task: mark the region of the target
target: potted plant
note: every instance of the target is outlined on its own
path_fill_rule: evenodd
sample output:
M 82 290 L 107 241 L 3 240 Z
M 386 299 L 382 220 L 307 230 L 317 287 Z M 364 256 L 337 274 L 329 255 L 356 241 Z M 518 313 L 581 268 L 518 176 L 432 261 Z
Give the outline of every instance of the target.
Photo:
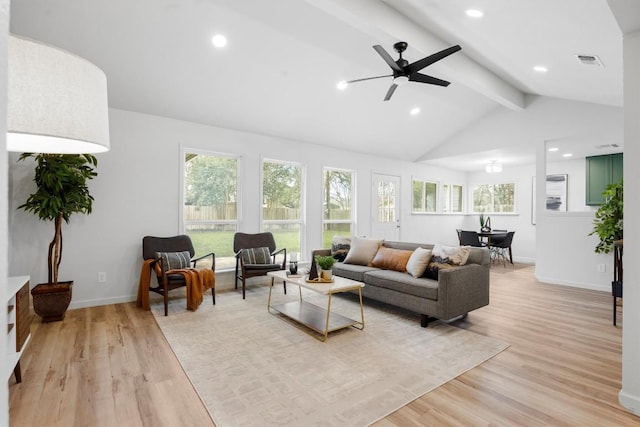
M 482 232 L 487 232 L 491 231 L 491 224 L 490 217 L 487 216 L 485 220 L 484 213 L 485 212 L 481 212 L 480 215 L 479 220 L 480 224 L 480 228 Z
M 98 175 L 94 170 L 97 165 L 96 157 L 89 154 L 58 154 L 24 153 L 19 157 L 19 161 L 34 157 L 36 163 L 35 174 L 36 191 L 28 197 L 27 201 L 17 208 L 37 215 L 41 220 L 54 222 L 54 235 L 48 249 L 48 283 L 39 284 L 32 289 L 34 311 L 46 322 L 62 320 L 71 300 L 72 281 L 59 282 L 58 273 L 62 257 L 62 220 L 68 223 L 72 214 L 77 213 L 91 214 L 93 198 L 89 192 L 87 181 Z
M 323 256 L 315 255 L 315 261 L 317 265 L 318 269 L 318 278 L 324 281 L 328 281 L 332 280 L 333 273 L 332 272 L 332 268 L 336 261 L 332 256 Z
M 603 193 L 605 201 L 595 213 L 594 226 L 593 230 L 589 235 L 597 234 L 600 240 L 595 249 L 595 253 L 608 253 L 612 251 L 614 242 L 623 238 L 623 180 L 618 183 L 608 185 Z

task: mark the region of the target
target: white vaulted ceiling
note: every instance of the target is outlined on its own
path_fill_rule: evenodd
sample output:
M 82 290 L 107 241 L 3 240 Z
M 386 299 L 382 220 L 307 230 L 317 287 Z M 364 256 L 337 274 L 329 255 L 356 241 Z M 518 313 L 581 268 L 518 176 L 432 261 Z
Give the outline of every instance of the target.
M 11 32 L 61 47 L 90 60 L 104 70 L 108 78 L 109 102 L 112 107 L 352 150 L 410 161 L 430 160 L 431 150 L 497 109 L 518 111 L 526 107 L 525 96 L 531 94 L 615 106 L 622 106 L 622 37 L 606 0 L 272 0 L 13 0 L 11 6 Z M 382 102 L 392 78 L 356 83 L 341 91 L 336 90 L 337 81 L 389 74 L 390 69 L 371 47 L 380 44 L 396 59 L 392 44 L 400 40 L 410 43 L 404 57 L 411 62 L 452 45 L 459 44 L 463 50 L 422 71 L 453 83 L 447 88 L 415 83 L 399 87 L 390 101 Z M 606 67 L 581 66 L 575 54 L 597 55 Z M 219 32 L 226 35 L 230 43 L 223 49 L 214 49 L 210 37 Z M 467 18 L 465 10 L 472 7 L 484 11 L 482 19 Z M 532 70 L 534 65 L 544 65 L 550 70 L 542 75 Z M 421 113 L 411 117 L 409 110 L 419 106 Z

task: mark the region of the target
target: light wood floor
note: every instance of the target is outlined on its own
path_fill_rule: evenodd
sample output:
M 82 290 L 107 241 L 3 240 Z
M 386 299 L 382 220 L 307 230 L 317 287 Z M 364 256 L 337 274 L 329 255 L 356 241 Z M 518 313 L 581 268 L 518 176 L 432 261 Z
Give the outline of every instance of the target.
M 454 322 L 456 326 L 507 341 L 511 347 L 485 363 L 404 407 L 376 424 L 377 427 L 403 426 L 640 426 L 640 419 L 623 410 L 616 401 L 621 385 L 621 315 L 618 319 L 618 328 L 612 326 L 610 296 L 606 293 L 542 284 L 535 280 L 532 267 L 493 266 L 491 278 L 491 305 L 469 314 L 466 320 Z M 213 424 L 150 313 L 139 310 L 131 303 L 69 311 L 64 322 L 50 324 L 32 323 L 32 341 L 22 357 L 23 382 L 19 384 L 10 378 L 10 421 L 12 426 L 207 426 Z

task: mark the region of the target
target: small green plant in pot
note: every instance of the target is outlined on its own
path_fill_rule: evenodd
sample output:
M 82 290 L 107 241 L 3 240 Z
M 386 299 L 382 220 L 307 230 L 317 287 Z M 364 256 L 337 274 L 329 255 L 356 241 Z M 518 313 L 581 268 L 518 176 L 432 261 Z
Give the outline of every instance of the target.
M 618 240 L 623 239 L 623 181 L 616 184 L 612 184 L 608 185 L 603 193 L 605 201 L 595 213 L 594 226 L 593 230 L 589 235 L 597 234 L 600 240 L 595 249 L 595 253 L 610 253 L 613 249 L 613 243 Z
M 315 261 L 317 265 L 318 269 L 318 277 L 322 280 L 331 280 L 333 275 L 332 268 L 336 261 L 332 256 L 320 256 L 315 256 Z
M 91 214 L 93 198 L 89 192 L 87 181 L 98 175 L 94 170 L 97 165 L 96 157 L 89 154 L 58 154 L 24 153 L 19 158 L 19 162 L 32 157 L 36 162 L 35 175 L 36 191 L 28 197 L 27 201 L 17 208 L 37 215 L 41 220 L 54 222 L 54 236 L 48 247 L 48 281 L 33 288 L 31 292 L 33 297 L 34 311 L 46 322 L 62 320 L 71 300 L 72 281 L 60 282 L 57 277 L 62 257 L 62 221 L 68 223 L 72 214 L 76 213 Z

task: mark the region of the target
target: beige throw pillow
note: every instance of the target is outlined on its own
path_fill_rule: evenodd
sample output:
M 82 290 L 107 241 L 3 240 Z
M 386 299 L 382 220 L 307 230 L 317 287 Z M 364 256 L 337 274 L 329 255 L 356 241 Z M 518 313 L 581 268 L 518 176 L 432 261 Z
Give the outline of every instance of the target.
M 413 252 L 408 261 L 406 265 L 406 269 L 409 274 L 414 277 L 417 278 L 422 276 L 426 270 L 432 255 L 432 251 L 424 248 L 418 247 Z
M 345 264 L 368 265 L 376 254 L 383 240 L 361 238 L 354 235 L 351 240 L 351 246 L 344 261 Z

